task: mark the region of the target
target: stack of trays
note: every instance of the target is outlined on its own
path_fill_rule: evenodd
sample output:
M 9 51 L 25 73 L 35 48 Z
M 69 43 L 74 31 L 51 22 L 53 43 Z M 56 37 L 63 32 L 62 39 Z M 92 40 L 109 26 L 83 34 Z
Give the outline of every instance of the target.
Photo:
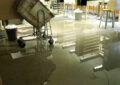
M 91 32 L 85 33 L 83 29 L 83 32 L 81 29 L 81 32 L 77 33 L 78 34 L 76 35 L 80 37 L 77 37 L 76 41 L 76 45 L 75 50 L 77 51 L 75 51 L 78 56 L 82 56 L 90 53 L 98 52 L 99 51 L 99 47 L 100 43 L 99 45 L 100 41 L 100 36 L 98 32 L 97 31 L 95 32 L 89 33 Z

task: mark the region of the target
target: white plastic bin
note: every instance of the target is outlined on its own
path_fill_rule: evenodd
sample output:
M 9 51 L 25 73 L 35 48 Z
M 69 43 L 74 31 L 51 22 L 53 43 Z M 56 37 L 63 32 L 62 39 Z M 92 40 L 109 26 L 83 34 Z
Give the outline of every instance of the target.
M 74 11 L 75 15 L 75 20 L 82 20 L 82 14 L 83 12 L 79 9 L 77 9 Z

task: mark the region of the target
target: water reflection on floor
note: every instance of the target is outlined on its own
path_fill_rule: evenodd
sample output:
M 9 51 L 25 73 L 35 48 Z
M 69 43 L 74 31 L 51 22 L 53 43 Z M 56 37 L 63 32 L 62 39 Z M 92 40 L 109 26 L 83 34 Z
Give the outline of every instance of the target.
M 43 85 L 44 82 L 48 80 L 49 76 L 52 74 L 55 69 L 56 66 L 55 65 L 48 57 L 52 56 L 52 52 L 53 46 L 49 46 L 49 45 L 44 43 L 47 41 L 42 42 L 38 42 L 35 40 L 26 42 L 27 45 L 26 48 L 19 48 L 16 42 L 7 42 L 4 40 L 3 40 L 4 42 L 2 46 L 1 44 L 1 50 L 2 50 L 0 58 L 0 71 L 2 79 L 3 85 Z

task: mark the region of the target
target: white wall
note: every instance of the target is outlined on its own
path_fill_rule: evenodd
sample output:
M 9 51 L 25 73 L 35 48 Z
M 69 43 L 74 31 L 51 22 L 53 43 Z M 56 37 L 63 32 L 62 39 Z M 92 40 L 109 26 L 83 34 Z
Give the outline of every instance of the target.
M 44 2 L 44 0 L 39 0 L 42 2 Z
M 64 3 L 67 4 L 75 4 L 75 0 L 64 0 Z
M 120 0 L 117 0 L 116 3 L 117 3 L 116 6 L 117 4 L 116 9 L 119 9 L 120 11 Z

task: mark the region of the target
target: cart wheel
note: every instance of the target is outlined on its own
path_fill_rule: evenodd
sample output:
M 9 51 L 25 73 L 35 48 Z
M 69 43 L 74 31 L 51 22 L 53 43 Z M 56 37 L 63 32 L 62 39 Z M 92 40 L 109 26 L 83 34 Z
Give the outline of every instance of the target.
M 46 35 L 44 33 L 42 37 L 44 38 L 42 39 L 46 39 Z
M 53 45 L 54 41 L 52 37 L 51 36 L 49 41 L 48 41 L 50 45 Z
M 23 39 L 21 38 L 20 37 L 17 41 L 18 45 L 22 48 L 24 48 L 25 47 L 25 43 Z
M 42 36 L 44 40 L 45 38 L 46 40 L 47 34 L 46 36 L 45 31 Z

